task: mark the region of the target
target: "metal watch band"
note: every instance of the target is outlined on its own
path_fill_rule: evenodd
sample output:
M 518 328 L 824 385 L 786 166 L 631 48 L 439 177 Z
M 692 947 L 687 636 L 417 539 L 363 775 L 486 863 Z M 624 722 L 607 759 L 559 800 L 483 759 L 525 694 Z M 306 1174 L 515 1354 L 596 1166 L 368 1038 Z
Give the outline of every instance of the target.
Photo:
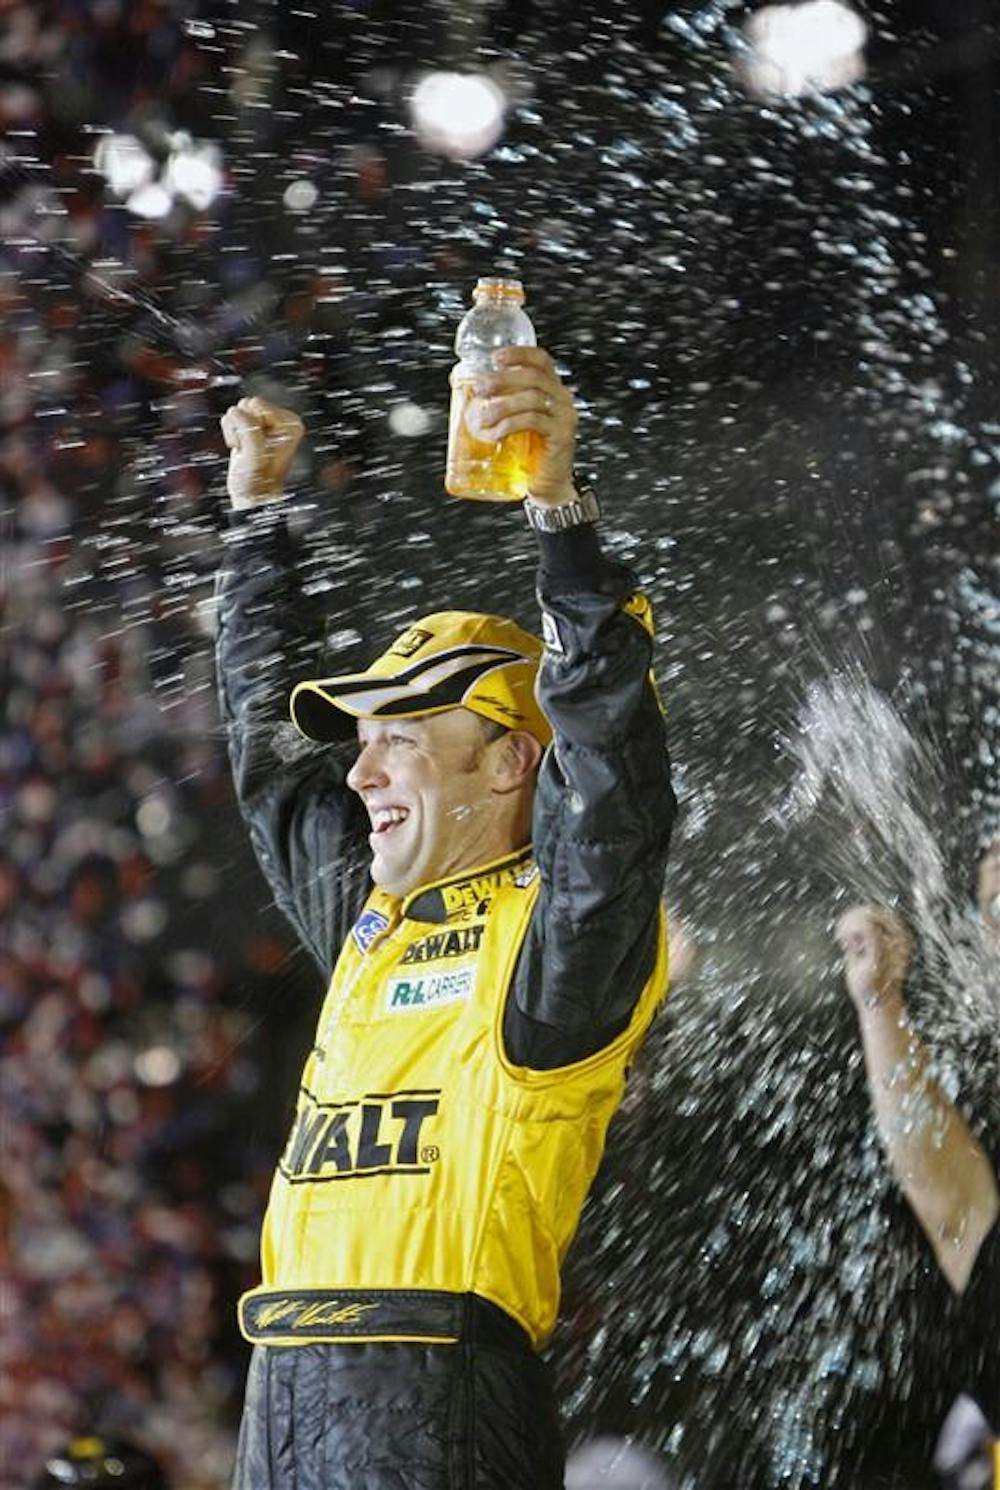
M 529 495 L 524 499 L 523 508 L 527 525 L 538 532 L 555 532 L 595 521 L 601 516 L 601 508 L 595 492 L 588 486 L 579 487 L 577 499 L 557 506 L 545 506 L 534 501 Z

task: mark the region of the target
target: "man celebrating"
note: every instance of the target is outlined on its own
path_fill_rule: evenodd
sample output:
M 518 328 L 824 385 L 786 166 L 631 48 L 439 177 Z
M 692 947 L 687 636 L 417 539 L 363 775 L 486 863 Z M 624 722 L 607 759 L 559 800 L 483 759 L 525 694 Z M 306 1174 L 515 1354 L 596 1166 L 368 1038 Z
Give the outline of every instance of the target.
M 492 441 L 528 429 L 542 438 L 526 518 L 537 534 L 544 645 L 510 620 L 447 610 L 417 620 L 363 672 L 317 676 L 316 647 L 279 503 L 303 427 L 293 413 L 245 398 L 223 416 L 235 526 L 220 589 L 218 660 L 222 704 L 241 809 L 272 891 L 329 982 L 290 1137 L 275 1176 L 262 1239 L 262 1283 L 240 1301 L 241 1328 L 254 1345 L 234 1484 L 238 1490 L 547 1490 L 563 1485 L 563 1454 L 550 1380 L 537 1354 L 556 1322 L 560 1271 L 633 1055 L 667 986 L 662 880 L 674 810 L 661 709 L 650 680 L 651 622 L 632 573 L 601 553 L 595 496 L 574 486 L 575 407 L 545 351 L 520 347 L 495 353 L 495 373 L 476 384 L 476 434 Z M 289 670 L 301 674 L 291 693 L 291 718 L 303 735 L 332 746 L 282 763 L 271 746 Z M 348 770 L 334 742 L 356 737 L 357 755 Z

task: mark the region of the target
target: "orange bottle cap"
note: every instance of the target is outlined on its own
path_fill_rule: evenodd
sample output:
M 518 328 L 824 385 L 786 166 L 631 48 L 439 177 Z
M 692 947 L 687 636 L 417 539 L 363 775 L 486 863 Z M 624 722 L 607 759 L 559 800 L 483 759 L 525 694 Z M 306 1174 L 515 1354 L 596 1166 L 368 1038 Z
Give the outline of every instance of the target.
M 521 300 L 525 298 L 522 281 L 499 277 L 480 277 L 477 282 L 474 293 L 476 296 L 483 295 Z

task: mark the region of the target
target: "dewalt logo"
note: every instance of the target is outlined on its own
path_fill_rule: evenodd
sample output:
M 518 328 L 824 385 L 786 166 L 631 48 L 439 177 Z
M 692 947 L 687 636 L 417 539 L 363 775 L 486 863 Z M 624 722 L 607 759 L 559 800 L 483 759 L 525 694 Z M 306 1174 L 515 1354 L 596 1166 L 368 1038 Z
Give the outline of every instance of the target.
M 478 915 L 485 915 L 493 896 L 500 885 L 514 883 L 520 866 L 514 865 L 457 883 L 443 886 L 441 890 L 442 899 L 447 912 L 451 914 L 462 911 L 473 911 Z
M 434 1145 L 422 1141 L 425 1128 L 439 1111 L 440 1089 L 368 1095 L 346 1103 L 322 1103 L 303 1088 L 296 1120 L 278 1169 L 290 1183 L 337 1181 L 376 1175 L 426 1174 L 439 1153 Z
M 461 927 L 429 935 L 407 947 L 401 960 L 402 964 L 429 962 L 477 952 L 481 944 L 484 928 L 481 924 Z

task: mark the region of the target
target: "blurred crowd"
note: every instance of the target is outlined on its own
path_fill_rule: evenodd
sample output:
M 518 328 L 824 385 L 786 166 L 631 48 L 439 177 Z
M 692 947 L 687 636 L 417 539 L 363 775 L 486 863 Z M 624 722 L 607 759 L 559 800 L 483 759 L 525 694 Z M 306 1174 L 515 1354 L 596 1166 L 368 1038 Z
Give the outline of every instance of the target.
M 52 588 L 73 562 L 54 560 L 45 541 L 17 526 L 7 602 L 17 641 L 11 660 L 3 752 L 5 827 L 0 876 L 5 932 L 2 958 L 4 1286 L 0 1382 L 5 1427 L 2 1484 L 18 1487 L 33 1456 L 100 1413 L 155 1440 L 188 1445 L 201 1469 L 184 1483 L 207 1487 L 221 1484 L 229 1443 L 218 1429 L 240 1365 L 225 1347 L 235 1275 L 253 1266 L 260 1183 L 232 1134 L 260 1079 L 247 1050 L 254 1021 L 246 1000 L 254 962 L 281 955 L 248 926 L 240 965 L 217 950 L 205 908 L 219 889 L 219 870 L 198 853 L 227 789 L 217 753 L 174 732 L 137 683 L 144 662 L 140 638 L 114 638 L 58 604 Z
M 0 260 L 0 483 L 3 501 L 5 644 L 4 728 L 0 748 L 5 821 L 0 851 L 0 1080 L 3 1150 L 0 1162 L 0 1486 L 23 1490 L 47 1452 L 97 1424 L 139 1437 L 189 1490 L 219 1490 L 228 1477 L 245 1358 L 232 1321 L 234 1294 L 254 1274 L 259 1216 L 271 1155 L 271 1129 L 254 1115 L 262 1075 L 254 991 L 287 955 L 279 932 L 251 918 L 231 927 L 219 895 L 243 862 L 224 840 L 229 784 L 215 723 L 200 604 L 169 584 L 201 540 L 182 518 L 196 516 L 206 486 L 204 425 L 155 398 L 171 390 L 172 368 L 107 305 L 108 295 L 81 268 L 113 245 L 139 282 L 155 282 L 170 251 L 144 223 L 105 211 L 67 160 L 90 118 L 126 123 L 155 91 L 181 98 L 201 64 L 184 39 L 185 4 L 3 6 L 0 95 L 6 154 L 48 145 L 52 175 L 5 183 Z M 149 564 L 142 561 L 140 528 L 115 519 L 124 492 L 154 508 L 163 486 L 142 487 L 143 435 L 176 457 L 168 491 L 176 521 Z M 44 248 L 57 202 L 66 204 L 51 238 L 82 257 L 77 266 Z
M 253 1269 L 262 1178 L 239 1131 L 240 1109 L 252 1103 L 260 1078 L 253 1050 L 252 985 L 284 952 L 252 922 L 229 951 L 212 933 L 222 867 L 206 846 L 228 795 L 221 752 L 196 726 L 201 702 L 166 711 L 151 701 L 147 681 L 149 641 L 143 627 L 113 626 L 65 604 L 81 562 L 66 534 L 73 517 L 65 474 L 58 485 L 31 428 L 13 420 L 4 431 L 0 458 L 12 511 L 5 582 L 10 652 L 2 756 L 5 828 L 0 856 L 3 1144 L 3 1304 L 0 1406 L 5 1422 L 0 1483 L 14 1490 L 37 1455 L 99 1414 L 185 1455 L 185 1484 L 207 1489 L 223 1483 L 230 1443 L 220 1426 L 240 1373 L 239 1353 L 228 1344 L 232 1292 L 244 1270 Z M 21 308 L 19 345 L 9 366 L 14 383 L 31 386 L 30 315 Z

